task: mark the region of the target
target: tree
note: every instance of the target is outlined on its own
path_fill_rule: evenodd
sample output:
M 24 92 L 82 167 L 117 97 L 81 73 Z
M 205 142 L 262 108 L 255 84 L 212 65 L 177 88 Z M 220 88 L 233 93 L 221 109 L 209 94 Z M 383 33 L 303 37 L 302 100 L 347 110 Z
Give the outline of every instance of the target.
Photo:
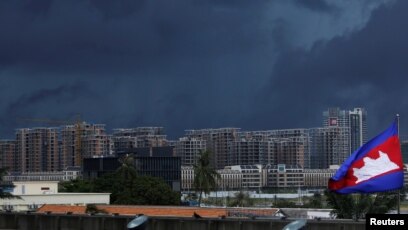
M 315 194 L 314 192 L 313 198 L 312 196 L 310 200 L 309 199 L 308 207 L 311 208 L 322 208 L 322 195 L 320 193 L 316 192 Z
M 275 203 L 274 201 L 273 207 L 280 208 L 293 208 L 298 207 L 295 203 L 287 199 L 276 199 L 275 197 Z
M 120 177 L 121 181 L 126 182 L 127 180 L 131 180 L 135 178 L 137 176 L 137 172 L 134 166 L 134 158 L 132 154 L 127 154 L 119 158 L 119 163 L 120 161 L 121 165 L 117 170 L 116 172 L 119 177 Z
M 199 192 L 199 198 L 198 202 L 200 206 L 201 205 L 202 195 L 202 193 L 208 194 L 212 189 L 216 188 L 217 185 L 215 180 L 220 178 L 220 176 L 217 172 L 210 164 L 210 151 L 206 150 L 201 152 L 196 164 L 193 165 L 194 171 L 194 184 L 193 184 L 196 192 Z
M 144 176 L 138 176 L 135 168 L 134 167 L 134 159 L 132 155 L 126 155 L 120 159 L 121 165 L 114 173 L 105 174 L 93 182 L 93 186 L 94 192 L 111 192 L 111 203 L 116 204 L 132 205 L 136 204 L 143 205 L 178 205 L 180 201 L 180 194 L 171 190 L 169 185 L 159 178 Z
M 100 177 L 92 181 L 80 180 L 75 180 L 68 182 L 63 182 L 60 187 L 60 191 L 71 192 L 100 192 L 111 193 L 110 199 L 112 204 L 134 205 L 138 204 L 143 205 L 178 205 L 180 201 L 180 194 L 172 190 L 169 185 L 159 178 L 144 176 L 138 176 L 136 170 L 133 165 L 134 160 L 132 155 L 127 155 L 120 159 L 121 165 L 115 172 L 107 173 Z M 95 211 L 91 205 L 91 212 Z
M 83 193 L 92 192 L 93 190 L 93 185 L 90 181 L 78 179 L 75 179 L 73 180 L 59 183 L 59 189 L 58 187 L 59 192 L 78 192 Z
M 153 177 L 147 176 L 139 176 L 133 183 L 135 184 L 134 189 L 132 194 L 135 196 L 136 204 L 147 205 L 179 205 L 180 201 L 180 194 L 176 192 L 172 191 L 171 187 L 167 184 L 160 178 Z
M 397 202 L 397 196 L 396 192 L 387 192 L 372 194 L 337 194 L 326 190 L 325 193 L 327 201 L 329 207 L 333 208 L 332 215 L 338 218 L 343 219 L 353 219 L 357 220 L 363 218 L 366 213 L 372 213 L 383 214 L 388 212 L 391 210 L 396 208 Z M 404 194 L 400 199 L 402 200 L 406 198 Z
M 235 197 L 231 204 L 231 206 L 235 206 L 244 207 L 252 206 L 254 202 L 253 201 L 250 197 L 250 195 L 246 192 L 240 191 L 236 193 L 235 192 Z
M 117 188 L 112 188 L 116 190 L 115 198 L 116 196 L 115 202 L 119 204 L 133 204 L 137 203 L 133 194 L 134 190 L 138 185 L 133 182 L 137 179 L 137 172 L 134 166 L 134 158 L 132 154 L 120 157 L 119 161 L 121 165 L 113 175 L 117 180 L 113 182 Z
M 7 169 L 5 168 L 0 168 L 0 199 L 20 199 L 20 197 L 14 195 L 9 192 L 6 191 L 7 189 L 12 188 L 15 186 L 11 183 L 7 183 L 3 180 L 3 176 L 5 176 L 7 171 Z

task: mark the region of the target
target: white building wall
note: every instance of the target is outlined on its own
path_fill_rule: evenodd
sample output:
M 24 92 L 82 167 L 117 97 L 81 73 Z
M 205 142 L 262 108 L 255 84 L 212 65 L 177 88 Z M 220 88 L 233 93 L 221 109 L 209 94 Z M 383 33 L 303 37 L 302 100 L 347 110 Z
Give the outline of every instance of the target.
M 58 182 L 56 181 L 15 181 L 17 182 L 13 182 L 14 186 L 12 194 L 15 195 L 28 195 L 47 194 L 51 194 L 58 193 Z
M 50 194 L 28 195 L 20 195 L 20 199 L 0 199 L 0 210 L 25 211 L 31 210 L 35 210 L 45 204 L 53 204 L 76 205 L 99 204 L 110 204 L 110 193 L 60 193 L 56 194 Z

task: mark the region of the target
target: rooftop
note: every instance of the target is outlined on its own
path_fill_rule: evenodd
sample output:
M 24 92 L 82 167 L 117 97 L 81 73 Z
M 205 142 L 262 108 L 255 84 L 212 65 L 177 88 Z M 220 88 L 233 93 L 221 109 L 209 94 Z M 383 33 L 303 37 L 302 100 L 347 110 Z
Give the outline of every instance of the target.
M 278 213 L 279 209 L 271 208 L 264 209 L 242 208 L 214 208 L 194 207 L 172 206 L 142 206 L 138 205 L 134 206 L 116 205 L 96 205 L 97 209 L 104 210 L 107 214 L 132 215 L 143 214 L 147 216 L 177 217 L 191 217 L 195 214 L 208 218 L 214 218 L 230 216 L 232 212 L 235 216 L 237 213 L 246 214 L 268 216 L 273 216 Z M 64 214 L 68 212 L 75 214 L 86 214 L 86 206 L 55 205 L 50 205 L 46 204 L 37 210 L 38 213 L 45 213 L 49 212 L 54 213 L 60 213 Z

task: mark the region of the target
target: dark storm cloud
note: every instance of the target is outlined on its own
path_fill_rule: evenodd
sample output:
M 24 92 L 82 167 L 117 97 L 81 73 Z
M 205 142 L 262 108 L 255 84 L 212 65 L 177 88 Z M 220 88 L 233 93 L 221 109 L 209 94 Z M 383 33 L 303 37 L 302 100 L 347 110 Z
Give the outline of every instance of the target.
M 164 126 L 173 137 L 183 134 L 183 129 L 234 126 L 250 129 L 289 128 L 320 125 L 321 109 L 347 101 L 346 105 L 360 105 L 361 99 L 348 100 L 358 90 L 364 91 L 363 96 L 368 97 L 375 93 L 376 85 L 368 80 L 355 86 L 344 85 L 339 78 L 350 75 L 356 76 L 355 71 L 364 71 L 357 67 L 338 72 L 328 68 L 339 69 L 349 66 L 353 59 L 347 54 L 355 49 L 355 40 L 364 29 L 371 10 L 382 6 L 382 1 L 370 1 L 374 6 L 366 9 L 363 1 L 350 1 L 351 7 L 347 5 L 331 5 L 324 1 L 306 2 L 255 0 L 177 0 L 173 1 L 145 0 L 88 0 L 54 1 L 5 0 L 0 2 L 0 115 L 0 136 L 7 136 L 16 128 L 15 117 L 40 117 L 58 119 L 68 119 L 79 112 L 86 121 L 108 124 L 110 128 L 158 125 Z M 373 20 L 390 20 L 383 9 L 374 14 Z M 332 51 L 341 58 L 338 62 L 329 58 Z M 389 26 L 369 21 L 369 25 L 376 27 Z M 304 120 L 298 119 L 305 110 L 307 115 Z M 327 68 L 318 69 L 321 60 Z M 310 80 L 322 82 L 322 88 Z M 363 37 L 361 42 L 372 39 Z M 347 20 L 349 15 L 357 19 Z M 315 75 L 321 72 L 328 76 Z
M 408 33 L 405 29 L 408 19 L 405 12 L 408 7 L 408 2 L 400 0 L 397 4 L 382 8 L 374 12 L 371 19 L 364 28 L 348 36 L 337 37 L 327 42 L 317 42 L 310 51 L 299 49 L 288 52 L 279 57 L 275 65 L 275 69 L 266 96 L 277 111 L 285 111 L 285 114 L 296 114 L 289 117 L 295 121 L 298 111 L 310 118 L 314 116 L 317 107 L 322 110 L 326 107 L 336 105 L 349 108 L 359 105 L 368 108 L 371 134 L 378 132 L 389 124 L 396 113 L 408 115 L 408 103 L 405 99 L 408 80 L 406 76 L 408 72 L 408 46 L 406 42 L 408 38 Z M 408 126 L 402 125 L 402 132 L 408 132 Z M 288 117 L 281 117 L 280 120 L 284 121 Z
M 28 95 L 23 95 L 9 105 L 7 109 L 7 114 L 15 114 L 18 109 L 32 106 L 38 103 L 46 102 L 49 100 L 58 100 L 58 103 L 65 103 L 71 100 L 76 97 L 83 92 L 90 92 L 89 88 L 85 87 L 85 84 L 78 83 L 75 85 L 71 85 L 67 86 L 67 85 L 60 86 L 56 88 L 50 89 L 41 89 L 31 93 Z
M 307 8 L 314 11 L 327 12 L 332 12 L 337 10 L 339 9 L 335 6 L 330 4 L 325 0 L 295 0 L 295 3 L 299 5 Z
M 22 2 L 25 2 L 23 9 L 24 9 L 29 12 L 35 14 L 46 14 L 48 11 L 50 7 L 53 0 L 29 0 L 25 1 Z
M 92 5 L 93 5 L 98 9 L 102 11 L 104 15 L 108 18 L 112 18 L 119 17 L 119 18 L 128 16 L 134 13 L 142 8 L 147 0 L 91 0 Z

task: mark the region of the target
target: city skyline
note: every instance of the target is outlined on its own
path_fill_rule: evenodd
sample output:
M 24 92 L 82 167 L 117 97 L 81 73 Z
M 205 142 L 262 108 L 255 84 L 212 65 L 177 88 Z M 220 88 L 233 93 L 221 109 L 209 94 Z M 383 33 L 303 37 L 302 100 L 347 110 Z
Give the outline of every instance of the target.
M 172 137 L 181 136 L 185 129 L 200 129 L 210 127 L 241 127 L 246 130 L 263 130 L 320 126 L 320 111 L 331 106 L 349 108 L 358 105 L 367 109 L 371 115 L 368 120 L 370 138 L 387 126 L 397 112 L 401 115 L 401 130 L 405 134 L 408 130 L 404 117 L 408 115 L 405 97 L 406 76 L 408 72 L 406 39 L 408 34 L 401 23 L 407 21 L 408 2 L 402 0 L 316 1 L 295 0 L 289 1 L 240 0 L 234 1 L 194 1 L 180 0 L 176 2 L 137 0 L 104 1 L 84 0 L 65 2 L 51 0 L 33 1 L 18 1 L 6 0 L 0 2 L 0 25 L 3 29 L 0 44 L 0 138 L 10 136 L 19 124 L 15 118 L 44 118 L 60 120 L 70 119 L 79 112 L 85 120 L 109 125 L 109 129 L 119 127 L 164 126 Z
M 21 125 L 17 128 L 14 129 L 14 133 L 5 138 L 2 136 L 2 132 L 0 132 L 0 140 L 9 140 L 15 137 L 16 133 L 21 129 L 48 128 L 53 128 L 62 129 L 65 127 L 69 127 L 78 122 L 85 124 L 98 125 L 104 125 L 107 134 L 115 136 L 115 133 L 128 131 L 132 129 L 145 128 L 151 128 L 160 129 L 160 134 L 166 136 L 168 140 L 176 140 L 188 136 L 188 133 L 194 130 L 219 129 L 230 128 L 237 129 L 241 132 L 250 132 L 263 131 L 280 130 L 303 129 L 310 129 L 330 126 L 328 123 L 328 116 L 327 114 L 329 110 L 338 110 L 344 113 L 346 112 L 348 117 L 351 114 L 355 114 L 356 110 L 362 109 L 364 116 L 364 127 L 362 132 L 363 137 L 359 137 L 355 144 L 351 148 L 356 148 L 365 142 L 369 138 L 367 130 L 369 130 L 370 125 L 367 121 L 371 117 L 367 115 L 367 110 L 362 107 L 343 108 L 339 107 L 328 107 L 321 111 L 320 112 L 320 119 L 318 123 L 310 127 L 284 127 L 277 129 L 259 129 L 255 130 L 245 129 L 241 127 L 233 126 L 205 127 L 194 129 L 184 129 L 182 133 L 178 136 L 173 136 L 165 126 L 144 126 L 112 127 L 108 124 L 90 122 L 85 120 L 57 120 L 37 118 L 29 119 L 21 119 L 19 123 L 27 125 Z M 348 120 L 346 124 L 342 124 L 345 122 L 340 120 L 346 118 L 339 118 L 340 123 L 335 125 L 343 126 L 346 125 L 350 125 Z M 405 137 L 404 133 L 401 133 L 401 138 Z M 59 125 L 51 125 L 56 122 Z M 76 119 L 81 116 L 76 115 Z
M 174 148 L 173 153 L 181 158 L 181 165 L 194 165 L 199 157 L 200 152 L 208 150 L 212 153 L 211 163 L 215 168 L 220 169 L 230 165 L 279 164 L 296 165 L 303 168 L 328 168 L 332 165 L 339 165 L 356 149 L 366 142 L 367 114 L 364 108 L 355 108 L 351 110 L 345 110 L 338 108 L 330 108 L 322 113 L 322 127 L 272 130 L 261 130 L 249 131 L 238 128 L 227 128 L 186 130 L 184 136 L 174 140 L 168 139 L 163 127 L 143 127 L 114 129 L 112 134 L 106 132 L 104 124 L 88 124 L 84 122 L 80 122 L 74 125 L 65 125 L 58 128 L 31 128 L 17 129 L 15 141 L 0 140 L 0 155 L 6 155 L 4 164 L 16 171 L 58 171 L 70 166 L 81 166 L 83 158 L 96 157 L 115 156 L 138 148 L 167 147 Z

